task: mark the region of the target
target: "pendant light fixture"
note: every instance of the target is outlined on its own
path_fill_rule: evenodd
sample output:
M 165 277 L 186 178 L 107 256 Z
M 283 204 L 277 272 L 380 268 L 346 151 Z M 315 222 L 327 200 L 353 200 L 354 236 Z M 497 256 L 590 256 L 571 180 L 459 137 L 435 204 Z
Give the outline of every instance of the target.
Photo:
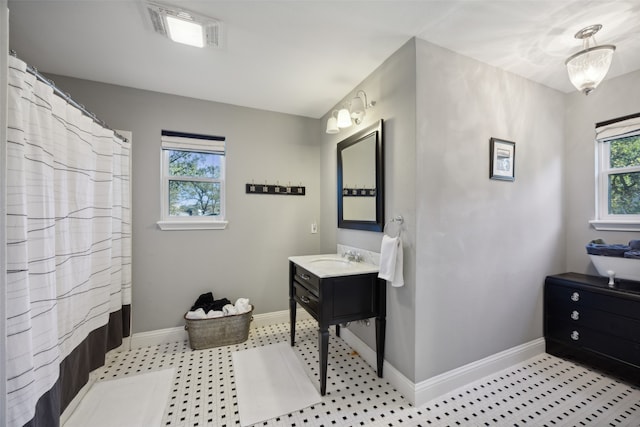
M 613 55 L 616 48 L 614 45 L 605 45 L 597 46 L 594 35 L 602 28 L 601 24 L 595 24 L 582 29 L 575 34 L 575 38 L 583 41 L 583 49 L 568 58 L 565 62 L 570 80 L 577 89 L 587 95 L 593 91 L 602 81 L 605 77 L 610 67 Z

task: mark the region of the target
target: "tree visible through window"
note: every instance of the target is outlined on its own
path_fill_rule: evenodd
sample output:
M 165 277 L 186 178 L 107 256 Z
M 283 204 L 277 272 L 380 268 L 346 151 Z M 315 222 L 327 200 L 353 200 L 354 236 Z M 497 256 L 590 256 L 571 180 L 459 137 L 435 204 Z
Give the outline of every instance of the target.
M 225 137 L 163 130 L 161 135 L 162 155 L 162 212 L 161 219 L 158 223 L 161 229 L 222 229 L 226 228 L 225 209 L 225 156 L 226 152 Z
M 638 231 L 640 224 L 640 113 L 637 113 L 597 123 L 595 127 L 597 170 L 596 206 L 597 206 L 596 218 L 589 222 L 598 230 Z
M 173 150 L 169 150 L 169 216 L 219 216 L 221 212 L 221 176 L 223 156 L 216 154 Z
M 609 171 L 608 176 L 609 204 L 608 213 L 614 215 L 640 215 L 640 136 L 632 136 L 613 140 L 609 142 Z

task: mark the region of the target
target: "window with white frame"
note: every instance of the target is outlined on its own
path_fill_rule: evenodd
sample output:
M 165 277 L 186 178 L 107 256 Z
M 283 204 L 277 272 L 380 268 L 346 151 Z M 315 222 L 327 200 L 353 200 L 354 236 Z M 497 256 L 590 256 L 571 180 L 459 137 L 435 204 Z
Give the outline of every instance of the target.
M 610 230 L 640 230 L 640 114 L 596 124 L 597 161 L 597 220 L 592 222 L 597 229 Z
M 224 198 L 225 188 L 225 137 L 169 131 L 163 130 L 161 135 L 162 167 L 161 189 L 162 193 L 162 219 L 157 223 L 162 230 L 204 229 L 222 229 L 226 227 Z

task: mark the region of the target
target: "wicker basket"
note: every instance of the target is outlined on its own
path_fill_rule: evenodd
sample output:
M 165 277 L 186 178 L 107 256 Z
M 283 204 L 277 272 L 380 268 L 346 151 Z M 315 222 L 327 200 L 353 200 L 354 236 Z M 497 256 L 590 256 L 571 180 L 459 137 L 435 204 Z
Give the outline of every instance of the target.
M 248 339 L 250 323 L 253 319 L 252 315 L 254 306 L 251 311 L 241 314 L 208 319 L 187 319 L 185 313 L 185 329 L 188 332 L 190 347 L 194 350 L 217 347 L 241 343 Z

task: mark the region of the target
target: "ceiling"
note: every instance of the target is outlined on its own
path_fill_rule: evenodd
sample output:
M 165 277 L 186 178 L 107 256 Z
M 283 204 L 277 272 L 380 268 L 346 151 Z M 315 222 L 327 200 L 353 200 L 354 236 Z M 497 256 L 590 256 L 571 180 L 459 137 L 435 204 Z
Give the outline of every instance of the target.
M 223 48 L 200 49 L 174 43 L 153 31 L 144 2 L 131 0 L 94 0 L 72 1 L 50 0 L 8 1 L 10 12 L 10 46 L 22 59 L 44 72 L 171 94 L 317 118 L 321 117 L 408 40 L 414 36 L 564 92 L 574 91 L 567 76 L 563 61 L 580 48 L 580 42 L 573 37 L 576 31 L 588 25 L 599 23 L 604 26 L 596 37 L 598 44 L 615 44 L 617 48 L 608 78 L 640 69 L 640 1 L 536 0 L 436 0 L 391 1 L 291 0 L 163 1 L 224 22 Z

